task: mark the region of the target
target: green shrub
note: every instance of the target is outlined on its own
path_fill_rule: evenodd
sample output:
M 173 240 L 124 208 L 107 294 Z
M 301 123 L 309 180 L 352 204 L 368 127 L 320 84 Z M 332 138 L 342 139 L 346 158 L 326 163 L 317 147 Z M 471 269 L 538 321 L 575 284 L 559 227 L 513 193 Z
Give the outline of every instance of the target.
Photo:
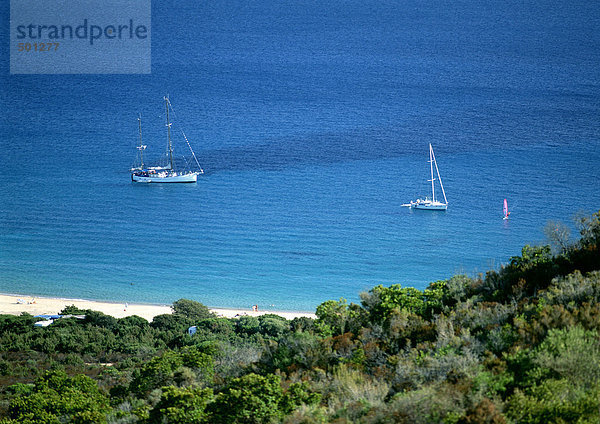
M 108 399 L 99 390 L 95 381 L 83 375 L 78 375 L 74 377 L 68 377 L 63 371 L 55 370 L 46 373 L 36 381 L 31 392 L 27 394 L 21 391 L 20 396 L 12 397 L 9 407 L 9 417 L 23 423 L 52 423 L 67 422 L 81 424 L 106 422 L 106 415 L 110 409 Z
M 190 387 L 186 388 L 180 388 L 170 386 L 163 387 L 160 399 L 150 412 L 148 422 L 159 424 L 166 422 L 170 424 L 199 424 L 211 422 L 209 413 L 206 410 L 207 404 L 212 401 L 213 394 L 211 389 L 202 389 Z
M 259 330 L 261 334 L 275 338 L 279 337 L 285 333 L 289 332 L 290 326 L 289 321 L 282 317 L 277 315 L 271 314 L 266 314 L 258 317 L 259 323 Z
M 244 334 L 249 334 L 249 335 L 258 333 L 260 329 L 260 325 L 259 321 L 257 317 L 249 316 L 242 316 L 237 319 L 236 325 L 237 331 Z
M 210 311 L 208 307 L 199 302 L 191 300 L 185 299 L 179 299 L 173 303 L 172 307 L 174 315 L 179 315 L 189 319 L 193 322 L 208 319 L 214 318 L 217 316 Z

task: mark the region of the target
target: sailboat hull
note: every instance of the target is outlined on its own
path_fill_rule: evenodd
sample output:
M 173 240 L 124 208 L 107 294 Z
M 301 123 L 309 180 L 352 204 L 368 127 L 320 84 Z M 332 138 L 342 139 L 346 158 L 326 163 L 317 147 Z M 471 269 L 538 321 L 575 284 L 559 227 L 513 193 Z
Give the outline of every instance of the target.
M 146 183 L 193 183 L 197 182 L 197 177 L 198 173 L 193 172 L 191 173 L 180 174 L 174 173 L 162 173 L 143 175 L 134 173 L 131 176 L 133 182 Z
M 410 207 L 415 209 L 426 210 L 446 211 L 448 205 L 444 203 L 436 202 L 411 202 L 411 203 Z

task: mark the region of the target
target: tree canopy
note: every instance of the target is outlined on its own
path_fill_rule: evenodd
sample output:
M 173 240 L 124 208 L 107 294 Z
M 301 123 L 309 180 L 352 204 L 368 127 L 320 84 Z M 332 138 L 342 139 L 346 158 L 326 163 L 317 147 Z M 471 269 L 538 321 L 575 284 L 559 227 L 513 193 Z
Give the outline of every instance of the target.
M 17 423 L 368 423 L 600 423 L 600 212 L 577 220 L 580 238 L 572 242 L 561 236 L 559 249 L 548 246 L 524 246 L 520 255 L 509 258 L 505 265 L 478 276 L 456 275 L 420 290 L 404 285 L 377 286 L 360 295 L 361 304 L 349 303 L 344 299 L 324 301 L 316 310 L 317 319 L 299 318 L 290 321 L 275 315 L 250 316 L 233 319 L 219 318 L 198 302 L 181 298 L 173 304 L 173 313 L 155 317 L 150 323 L 140 317 L 114 318 L 95 311 L 81 311 L 68 307 L 64 311 L 84 313 L 86 319 L 65 318 L 44 329 L 32 326 L 36 319 L 26 313 L 20 316 L 0 315 L 0 424 Z M 186 330 L 194 324 L 197 333 L 190 336 Z

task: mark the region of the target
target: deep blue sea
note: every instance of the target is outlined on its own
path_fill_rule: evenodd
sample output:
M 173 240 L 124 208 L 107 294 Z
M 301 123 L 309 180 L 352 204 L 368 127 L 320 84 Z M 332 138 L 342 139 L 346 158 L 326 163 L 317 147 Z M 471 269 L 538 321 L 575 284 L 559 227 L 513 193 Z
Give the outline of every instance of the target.
M 460 273 L 474 275 L 507 262 L 525 244 L 545 243 L 544 227 L 549 220 L 568 223 L 579 210 L 589 214 L 600 210 L 600 1 L 440 1 L 288 0 L 175 2 L 154 0 L 152 7 L 152 73 L 148 75 L 9 75 L 7 49 L 0 49 L 3 65 L 0 80 L 0 292 L 134 302 L 169 303 L 180 298 L 194 299 L 210 306 L 313 311 L 323 300 L 344 298 L 357 302 L 359 293 L 379 284 L 399 283 L 423 289 L 431 282 Z M 184 130 L 206 173 L 193 185 L 136 185 L 130 181 L 129 168 L 135 163 L 139 112 L 142 116 L 144 140 L 150 159 L 165 151 L 164 96 L 168 93 L 173 105 L 176 152 L 186 152 L 178 127 Z M 433 145 L 449 203 L 447 212 L 412 211 L 399 205 L 429 192 L 428 143 Z M 507 197 L 512 214 L 507 222 L 502 219 L 502 202 Z M 0 28 L 8 27 L 8 3 L 2 7 Z M 8 30 L 0 30 L 3 45 L 8 46 Z

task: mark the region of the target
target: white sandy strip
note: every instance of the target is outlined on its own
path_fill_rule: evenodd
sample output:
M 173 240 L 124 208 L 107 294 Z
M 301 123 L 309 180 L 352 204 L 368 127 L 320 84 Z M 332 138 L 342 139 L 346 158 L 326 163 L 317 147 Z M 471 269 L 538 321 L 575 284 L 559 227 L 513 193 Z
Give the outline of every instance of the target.
M 132 304 L 94 301 L 75 299 L 70 299 L 9 295 L 0 294 L 0 314 L 20 315 L 24 311 L 32 315 L 51 314 L 57 314 L 67 306 L 74 305 L 81 309 L 89 309 L 119 318 L 136 315 L 151 321 L 154 316 L 173 313 L 170 305 Z M 255 312 L 251 308 L 247 310 L 237 309 L 211 308 L 211 311 L 220 316 L 230 318 L 243 315 L 256 316 L 271 313 L 276 314 L 290 320 L 296 317 L 306 317 L 315 318 L 315 314 L 302 312 L 285 312 L 262 310 Z

